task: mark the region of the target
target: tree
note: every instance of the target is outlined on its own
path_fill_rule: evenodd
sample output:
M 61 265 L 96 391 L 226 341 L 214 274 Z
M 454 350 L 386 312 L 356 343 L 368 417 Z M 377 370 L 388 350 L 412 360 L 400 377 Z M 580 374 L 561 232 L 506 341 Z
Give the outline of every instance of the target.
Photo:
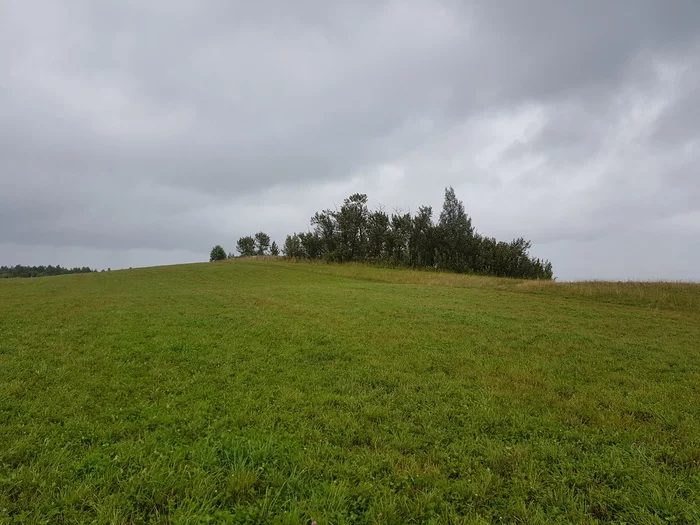
M 236 246 L 236 250 L 243 256 L 251 256 L 255 255 L 256 247 L 256 242 L 254 238 L 250 236 L 240 237 Z
M 409 262 L 409 253 L 408 251 L 412 228 L 412 219 L 409 212 L 403 214 L 398 211 L 391 216 L 391 228 L 389 244 L 390 252 L 390 257 L 393 263 L 398 265 L 402 265 Z
M 323 246 L 320 238 L 315 233 L 309 232 L 298 234 L 299 239 L 303 256 L 309 259 L 318 259 L 322 257 L 323 253 Z
M 472 269 L 471 261 L 473 257 L 472 248 L 474 232 L 470 219 L 465 212 L 463 203 L 457 199 L 453 187 L 445 189 L 445 198 L 439 222 L 440 252 L 441 252 L 440 263 L 444 268 L 459 272 L 468 271 Z
M 210 262 L 212 262 L 221 260 L 225 260 L 227 257 L 226 253 L 223 247 L 219 245 L 216 245 L 211 251 L 210 258 Z
M 366 194 L 362 194 L 356 193 L 345 199 L 343 205 L 338 213 L 335 214 L 338 232 L 340 236 L 341 243 L 340 260 L 363 260 L 366 252 L 367 227 L 368 213 L 367 203 L 368 199 Z
M 387 252 L 388 240 L 390 229 L 390 224 L 388 215 L 381 208 L 369 214 L 367 222 L 367 257 L 371 259 L 380 259 L 386 256 Z
M 327 260 L 333 260 L 337 259 L 338 228 L 337 219 L 337 213 L 330 210 L 323 210 L 322 212 L 318 212 L 312 217 L 310 222 L 314 229 L 314 234 L 320 239 L 321 247 L 321 256 Z
M 284 255 L 288 258 L 300 258 L 304 256 L 304 255 L 299 235 L 295 233 L 295 234 L 287 236 L 284 244 L 283 251 Z
M 255 255 L 266 255 L 268 250 L 270 246 L 270 236 L 263 232 L 259 232 L 255 234 Z
M 411 265 L 415 267 L 433 267 L 435 260 L 435 227 L 432 220 L 432 208 L 429 206 L 420 206 L 418 212 L 413 218 L 411 234 L 409 241 L 409 256 Z
M 273 256 L 278 256 L 279 254 L 279 249 L 277 243 L 274 241 L 273 241 L 270 247 L 270 254 Z

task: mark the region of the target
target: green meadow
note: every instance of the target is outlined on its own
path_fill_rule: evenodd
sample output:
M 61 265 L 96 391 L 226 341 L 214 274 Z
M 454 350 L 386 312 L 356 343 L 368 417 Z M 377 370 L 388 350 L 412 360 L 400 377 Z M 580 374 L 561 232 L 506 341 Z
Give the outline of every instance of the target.
M 513 280 L 349 265 L 237 259 L 222 262 L 28 279 L 7 279 L 0 281 L 0 524 L 282 523 L 287 524 L 419 524 L 555 523 L 700 524 L 700 285 L 664 283 L 566 283 Z

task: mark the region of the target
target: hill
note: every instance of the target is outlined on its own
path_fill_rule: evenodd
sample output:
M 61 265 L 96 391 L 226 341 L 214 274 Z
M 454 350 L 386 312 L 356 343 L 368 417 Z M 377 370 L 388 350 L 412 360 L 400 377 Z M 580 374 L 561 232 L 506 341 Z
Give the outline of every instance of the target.
M 700 516 L 700 285 L 665 283 L 572 283 L 525 281 L 354 266 L 238 259 L 215 263 L 0 281 L 0 523 L 491 523 L 699 523 Z

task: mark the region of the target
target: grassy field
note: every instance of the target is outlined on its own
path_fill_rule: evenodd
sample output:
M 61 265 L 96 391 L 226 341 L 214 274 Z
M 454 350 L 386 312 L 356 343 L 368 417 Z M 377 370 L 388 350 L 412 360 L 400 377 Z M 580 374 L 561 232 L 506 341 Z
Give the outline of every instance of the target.
M 631 524 L 700 523 L 700 286 L 687 284 L 539 283 L 365 267 L 248 260 L 234 261 L 0 282 L 0 523 L 312 523 L 626 523 Z

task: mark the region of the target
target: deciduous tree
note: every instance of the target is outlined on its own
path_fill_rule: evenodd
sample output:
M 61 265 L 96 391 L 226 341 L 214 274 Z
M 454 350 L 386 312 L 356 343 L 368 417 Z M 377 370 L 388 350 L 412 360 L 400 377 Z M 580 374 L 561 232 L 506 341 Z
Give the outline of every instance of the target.
M 250 236 L 240 237 L 236 245 L 236 249 L 241 256 L 251 256 L 255 255 L 256 249 L 256 243 L 254 238 Z

